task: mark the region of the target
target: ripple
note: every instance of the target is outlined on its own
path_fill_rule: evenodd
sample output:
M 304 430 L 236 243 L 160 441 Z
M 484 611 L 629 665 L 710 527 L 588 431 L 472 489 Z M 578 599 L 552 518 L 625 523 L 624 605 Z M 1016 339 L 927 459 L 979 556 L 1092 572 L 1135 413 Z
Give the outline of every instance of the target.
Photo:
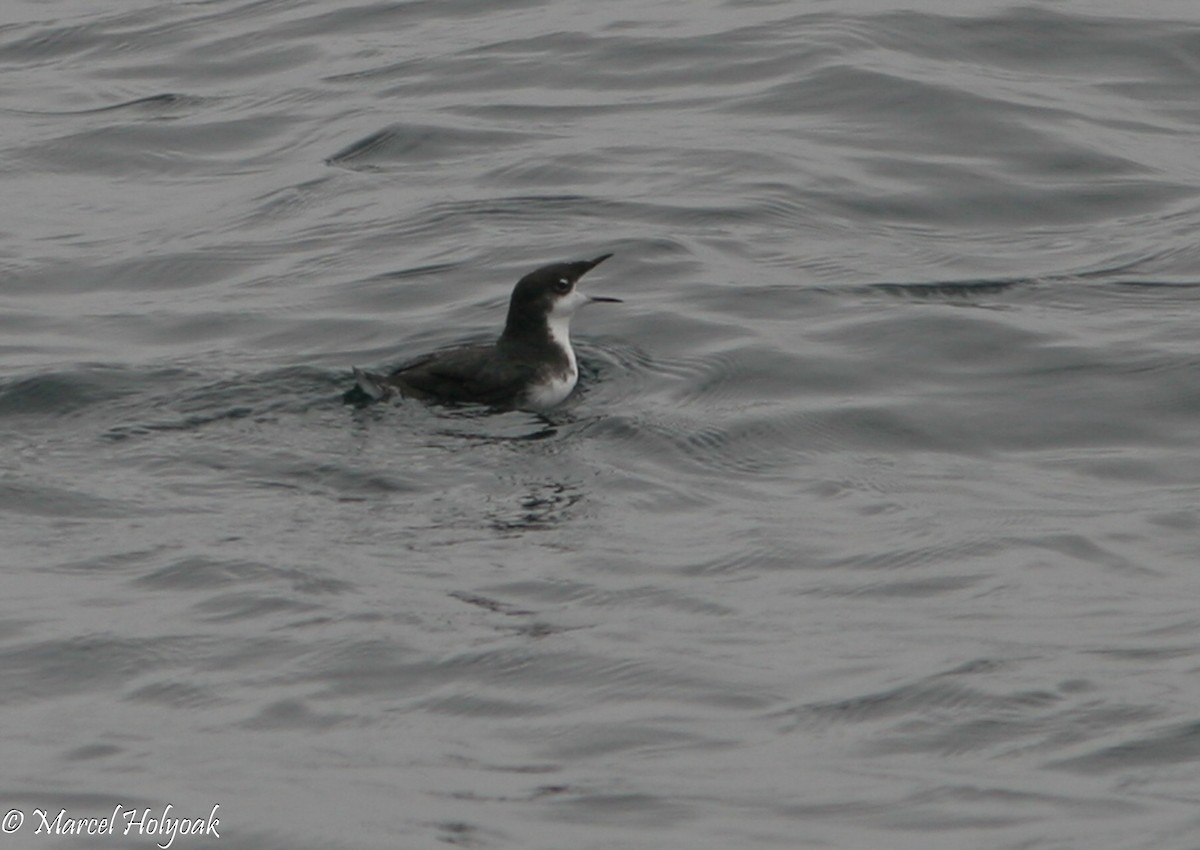
M 545 3 L 236 0 L 167 4 L 8 3 L 0 32 L 5 138 L 0 147 L 10 213 L 0 227 L 0 437 L 8 610 L 0 637 L 9 796 L 46 808 L 44 789 L 66 779 L 78 792 L 48 799 L 102 809 L 144 785 L 202 798 L 216 776 L 261 822 L 241 839 L 257 848 L 420 845 L 749 847 L 938 845 L 1185 846 L 1195 831 L 1195 536 L 1198 519 L 1200 172 L 1196 168 L 1200 14 L 1185 4 L 1144 4 L 1136 10 L 1004 7 L 940 14 L 895 3 Z M 617 251 L 593 290 L 630 301 L 578 321 L 579 392 L 549 417 L 419 404 L 344 408 L 349 369 L 495 334 L 514 279 L 547 260 Z M 340 811 L 293 805 L 298 787 Z
M 691 594 L 648 585 L 642 585 L 619 589 L 607 589 L 593 584 L 561 579 L 510 582 L 489 586 L 488 593 L 516 597 L 530 603 L 546 604 L 583 603 L 590 607 L 627 610 L 631 607 L 673 610 L 686 613 L 722 617 L 734 613 L 729 607 Z
M 7 381 L 0 381 L 0 416 L 65 415 L 130 396 L 142 389 L 141 379 L 136 371 L 114 367 L 97 366 L 41 374 Z M 176 379 L 183 374 L 179 369 L 154 370 L 145 377 L 147 384 Z
M 58 486 L 47 483 L 16 480 L 7 476 L 0 480 L 0 504 L 6 510 L 16 514 L 57 518 L 114 518 L 135 516 L 146 509 L 133 502 L 116 499 L 88 492 L 77 487 Z
M 31 62 L 35 64 L 91 50 L 104 43 L 104 39 L 92 25 L 61 25 L 57 26 L 43 26 L 26 35 L 0 43 L 0 60 L 22 64 Z M 20 32 L 21 28 L 13 27 L 14 32 Z
M 296 699 L 283 699 L 266 706 L 253 717 L 246 720 L 239 724 L 242 728 L 253 730 L 302 730 L 310 732 L 323 731 L 336 726 L 350 724 L 358 726 L 362 723 L 350 715 L 338 713 L 320 713 L 309 707 L 306 702 Z
M 142 96 L 112 104 L 76 110 L 60 110 L 0 109 L 0 111 L 31 115 L 54 115 L 63 116 L 78 115 L 83 116 L 122 111 L 141 112 L 161 116 L 165 113 L 173 113 L 180 108 L 192 111 L 208 103 L 207 99 L 189 96 L 184 94 L 166 92 L 153 95 Z
M 337 594 L 353 587 L 346 581 L 315 576 L 299 569 L 283 568 L 260 562 L 218 559 L 201 556 L 189 556 L 157 568 L 136 578 L 133 584 L 157 590 L 212 590 L 236 586 L 245 589 L 250 583 L 268 581 L 288 584 L 293 592 L 309 595 Z
M 491 153 L 493 149 L 526 144 L 534 136 L 522 133 L 475 130 L 439 126 L 397 124 L 377 131 L 343 148 L 327 158 L 327 164 L 358 169 L 380 169 L 391 163 L 405 163 L 413 161 L 456 159 L 473 153 Z
M 7 684 L 0 700 L 11 705 L 57 698 L 69 695 L 119 690 L 135 677 L 174 663 L 188 653 L 187 640 L 160 637 L 135 639 L 109 635 L 88 635 L 13 646 L 0 651 L 0 668 Z
M 122 415 L 140 420 L 111 426 L 104 435 L 109 439 L 122 440 L 161 432 L 194 430 L 216 423 L 285 412 L 302 412 L 316 405 L 329 403 L 342 378 L 334 373 L 303 367 L 296 367 L 205 382 L 192 379 L 187 386 L 142 394 L 135 402 L 123 406 Z M 153 412 L 155 419 L 143 419 L 147 411 Z
M 240 173 L 251 170 L 250 163 L 260 156 L 267 156 L 278 139 L 290 129 L 293 122 L 285 117 L 259 115 L 254 117 L 112 125 L 59 136 L 11 152 L 27 169 L 64 174 L 98 174 L 121 176 L 131 173 L 154 173 L 177 180 L 184 175 L 211 174 L 215 164 Z
M 729 382 L 736 369 L 736 357 L 731 353 L 721 352 L 708 356 L 696 356 L 673 358 L 657 357 L 646 351 L 621 343 L 598 341 L 588 341 L 576 345 L 585 375 L 598 381 L 611 377 L 615 395 L 614 404 L 626 402 L 659 392 L 670 391 L 682 402 L 691 402 L 704 395 L 706 389 L 721 386 Z
M 783 404 L 762 404 L 748 413 L 734 407 L 708 410 L 704 417 L 683 415 L 662 410 L 634 415 L 610 415 L 590 426 L 590 435 L 611 442 L 620 453 L 633 457 L 643 457 L 677 470 L 726 473 L 753 479 L 790 475 L 809 453 L 826 451 L 849 444 L 851 432 L 856 442 L 861 436 L 861 420 L 848 426 L 840 415 L 834 418 Z M 889 432 L 895 436 L 895 426 L 887 425 Z
M 206 709 L 228 702 L 228 698 L 222 695 L 217 688 L 178 681 L 160 681 L 147 684 L 130 693 L 126 699 L 133 702 L 140 702 L 182 709 Z

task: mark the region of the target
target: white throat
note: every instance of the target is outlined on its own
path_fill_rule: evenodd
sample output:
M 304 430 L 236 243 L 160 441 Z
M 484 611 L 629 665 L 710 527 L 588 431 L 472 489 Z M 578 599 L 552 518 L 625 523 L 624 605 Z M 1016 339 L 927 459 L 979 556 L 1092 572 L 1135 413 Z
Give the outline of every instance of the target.
M 543 410 L 551 408 L 559 404 L 567 398 L 577 383 L 578 371 L 576 356 L 570 341 L 570 322 L 572 315 L 577 307 L 587 302 L 586 296 L 576 297 L 574 293 L 567 299 L 563 299 L 547 317 L 547 326 L 550 339 L 564 350 L 567 360 L 567 369 L 565 373 L 553 377 L 549 382 L 536 386 L 530 390 L 527 397 L 526 406 L 533 410 Z
M 567 357 L 569 378 L 573 384 L 577 376 L 577 361 L 570 340 L 570 328 L 571 314 L 553 312 L 548 316 L 547 323 L 550 337 L 553 342 L 563 348 Z
M 575 354 L 570 342 L 570 322 L 573 315 L 578 308 L 590 302 L 590 298 L 575 288 L 556 303 L 547 318 L 548 329 L 551 339 L 565 350 L 568 361 L 569 380 L 573 386 L 578 374 Z

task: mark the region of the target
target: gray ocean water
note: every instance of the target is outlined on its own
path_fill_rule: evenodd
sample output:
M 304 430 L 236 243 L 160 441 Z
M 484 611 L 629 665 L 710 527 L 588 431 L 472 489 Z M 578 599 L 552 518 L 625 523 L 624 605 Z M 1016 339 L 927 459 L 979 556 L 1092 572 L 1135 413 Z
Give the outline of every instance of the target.
M 128 810 L 219 820 L 219 837 L 177 837 L 175 848 L 406 848 L 966 848 L 1195 850 L 1200 830 L 1200 3 L 1188 2 L 641 2 L 11 0 L 0 7 L 0 765 L 1 848 L 152 847 L 161 836 L 38 834 L 38 812 L 78 819 Z M 626 302 L 589 308 L 573 324 L 583 374 L 576 395 L 550 418 L 406 402 L 356 411 L 339 403 L 353 365 L 382 369 L 430 349 L 494 335 L 516 278 L 542 264 L 615 252 L 587 287 Z

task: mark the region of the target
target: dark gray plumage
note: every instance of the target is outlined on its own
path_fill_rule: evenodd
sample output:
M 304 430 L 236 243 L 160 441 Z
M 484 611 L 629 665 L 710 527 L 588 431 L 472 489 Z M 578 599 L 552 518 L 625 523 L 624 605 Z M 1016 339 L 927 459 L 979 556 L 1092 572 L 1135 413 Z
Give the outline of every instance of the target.
M 397 395 L 428 400 L 475 403 L 496 407 L 541 411 L 557 405 L 569 395 L 577 380 L 578 368 L 569 337 L 569 320 L 577 308 L 591 302 L 620 302 L 615 298 L 586 296 L 575 287 L 581 277 L 610 256 L 606 254 L 591 260 L 551 264 L 529 273 L 516 284 L 511 297 L 505 327 L 496 344 L 467 346 L 435 352 L 406 364 L 385 376 L 354 369 L 356 385 L 343 396 L 346 403 L 363 404 Z

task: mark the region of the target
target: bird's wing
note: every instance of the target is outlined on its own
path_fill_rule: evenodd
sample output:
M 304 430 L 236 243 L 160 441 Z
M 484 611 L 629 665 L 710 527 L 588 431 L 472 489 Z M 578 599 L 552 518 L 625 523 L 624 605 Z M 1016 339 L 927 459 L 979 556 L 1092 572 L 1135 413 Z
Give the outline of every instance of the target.
M 472 348 L 435 353 L 405 365 L 391 374 L 387 381 L 412 395 L 454 401 L 500 404 L 510 402 L 532 376 L 534 370 L 507 364 L 502 376 L 497 368 L 492 351 L 486 347 Z

